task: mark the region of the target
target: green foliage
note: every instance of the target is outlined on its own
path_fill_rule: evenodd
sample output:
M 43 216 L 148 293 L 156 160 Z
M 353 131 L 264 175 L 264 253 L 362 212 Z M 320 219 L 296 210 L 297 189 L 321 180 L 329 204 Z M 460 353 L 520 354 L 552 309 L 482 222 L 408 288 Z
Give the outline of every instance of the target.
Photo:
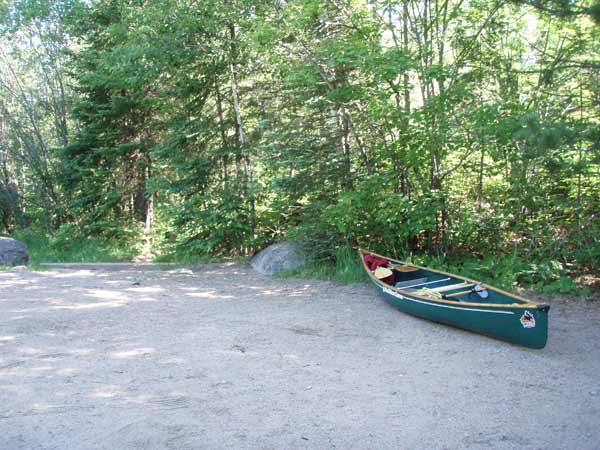
M 226 197 L 215 202 L 216 196 L 208 195 L 197 195 L 190 198 L 188 202 L 193 202 L 193 206 L 187 202 L 182 205 L 179 211 L 173 211 L 171 219 L 177 234 L 169 237 L 176 253 L 188 257 L 194 255 L 208 255 L 233 253 L 234 249 L 238 249 L 239 254 L 243 253 L 243 247 L 252 243 L 252 232 L 249 219 L 249 212 L 236 203 L 237 196 Z
M 573 292 L 570 276 L 600 268 L 600 177 L 600 126 L 597 25 L 592 22 L 598 2 L 476 1 L 366 1 L 362 0 L 275 2 L 222 1 L 184 2 L 174 0 L 137 2 L 60 0 L 4 2 L 1 28 L 6 57 L 0 73 L 0 118 L 4 127 L 0 143 L 0 229 L 9 232 L 32 225 L 54 236 L 47 247 L 60 254 L 62 248 L 93 248 L 92 242 L 132 242 L 167 259 L 200 260 L 214 256 L 245 256 L 278 239 L 302 241 L 316 274 L 350 281 L 359 276 L 347 250 L 355 244 L 398 257 L 419 258 L 434 265 L 448 265 L 511 289 L 523 284 L 542 290 Z
M 587 295 L 590 290 L 578 286 L 569 275 L 567 270 L 559 261 L 553 260 L 538 262 L 529 262 L 509 257 L 500 257 L 488 255 L 481 259 L 475 259 L 467 257 L 457 258 L 446 258 L 414 257 L 412 262 L 450 272 L 460 274 L 466 277 L 476 279 L 509 291 L 521 286 L 534 289 L 540 293 L 553 294 L 557 293 L 564 294 Z
M 328 225 L 336 230 L 339 236 L 343 236 L 351 242 L 357 242 L 364 246 L 377 251 L 391 250 L 397 254 L 403 254 L 408 252 L 411 244 L 419 240 L 421 234 L 434 227 L 433 216 L 435 198 L 424 198 L 417 204 L 409 200 L 404 195 L 392 192 L 386 188 L 386 183 L 383 177 L 373 176 L 367 178 L 356 184 L 353 190 L 345 192 L 339 196 L 337 203 L 328 207 L 324 212 L 323 219 Z

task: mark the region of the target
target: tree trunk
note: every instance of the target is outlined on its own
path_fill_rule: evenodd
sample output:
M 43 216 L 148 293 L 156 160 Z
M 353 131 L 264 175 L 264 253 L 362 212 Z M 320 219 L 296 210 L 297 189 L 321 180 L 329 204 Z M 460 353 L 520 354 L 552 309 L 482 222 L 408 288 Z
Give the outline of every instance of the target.
M 479 164 L 478 174 L 477 197 L 477 209 L 480 210 L 482 209 L 483 197 L 483 177 L 484 165 L 485 149 L 482 141 L 481 144 L 481 152 Z
M 147 243 L 150 244 L 151 240 L 150 234 L 153 224 L 154 200 L 155 194 L 151 193 L 146 199 L 145 222 L 144 230 L 146 235 Z M 150 178 L 151 172 L 150 165 L 145 170 L 145 184 L 146 196 L 148 189 L 148 182 Z
M 232 22 L 229 26 L 230 36 L 232 44 L 230 65 L 232 102 L 236 118 L 236 123 L 239 152 L 244 152 L 244 148 L 246 143 L 243 125 L 243 121 L 239 101 L 238 90 L 236 52 L 235 43 L 236 38 L 235 26 Z M 246 152 L 243 157 L 245 175 L 246 179 L 246 194 L 249 202 L 250 210 L 250 217 L 252 233 L 253 238 L 256 238 L 256 216 L 252 168 L 251 161 L 249 156 Z
M 222 145 L 222 153 L 223 153 L 221 158 L 222 162 L 223 178 L 223 188 L 226 189 L 228 180 L 228 162 L 229 158 L 228 149 L 228 144 L 225 127 L 221 96 L 220 91 L 216 76 L 214 82 L 216 95 L 217 105 L 217 109 Z

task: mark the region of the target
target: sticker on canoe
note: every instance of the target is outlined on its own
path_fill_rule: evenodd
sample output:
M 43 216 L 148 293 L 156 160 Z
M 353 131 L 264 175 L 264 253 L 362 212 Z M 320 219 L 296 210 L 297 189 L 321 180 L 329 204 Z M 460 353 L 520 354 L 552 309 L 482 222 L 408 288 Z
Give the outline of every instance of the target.
M 525 311 L 523 315 L 521 316 L 520 321 L 523 327 L 526 328 L 534 328 L 536 324 L 534 316 L 528 311 Z
M 401 299 L 405 299 L 405 297 L 398 293 L 394 291 L 384 287 L 383 286 L 382 291 L 395 297 Z

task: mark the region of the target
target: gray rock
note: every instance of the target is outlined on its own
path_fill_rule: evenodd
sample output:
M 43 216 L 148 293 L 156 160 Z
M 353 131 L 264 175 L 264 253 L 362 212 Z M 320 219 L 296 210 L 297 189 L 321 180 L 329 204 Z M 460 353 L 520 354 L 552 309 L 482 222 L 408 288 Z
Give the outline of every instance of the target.
M 27 264 L 29 259 L 28 254 L 27 246 L 20 241 L 6 237 L 0 237 L 0 266 L 15 266 Z
M 282 242 L 270 246 L 261 251 L 254 256 L 251 261 L 251 266 L 258 272 L 267 275 L 272 275 L 284 270 L 290 270 L 302 267 L 306 264 L 305 258 L 302 252 L 301 246 L 297 244 Z

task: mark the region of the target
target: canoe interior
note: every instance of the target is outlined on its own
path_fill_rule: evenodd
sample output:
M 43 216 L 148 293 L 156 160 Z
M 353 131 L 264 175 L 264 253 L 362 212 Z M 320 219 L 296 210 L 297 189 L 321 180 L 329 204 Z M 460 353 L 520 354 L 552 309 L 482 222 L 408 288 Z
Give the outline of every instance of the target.
M 474 290 L 478 282 L 467 282 L 462 278 L 441 274 L 420 268 L 418 270 L 410 272 L 405 272 L 394 270 L 395 278 L 395 287 L 400 290 L 418 295 L 430 291 L 436 291 L 454 301 L 458 301 L 491 304 L 503 304 L 524 303 L 522 300 L 514 298 L 492 290 L 487 289 L 487 298 L 483 298 Z M 398 265 L 399 263 L 395 261 L 393 263 Z M 462 293 L 458 296 L 453 294 Z
M 461 302 L 495 305 L 532 304 L 529 300 L 523 299 L 480 282 L 452 274 L 444 273 L 386 258 L 392 263 L 395 280 L 391 287 L 412 296 L 427 298 L 428 291 L 439 291 L 443 299 Z M 488 293 L 485 299 L 475 291 L 476 285 L 483 286 Z M 364 256 L 368 254 L 376 256 L 382 256 L 362 249 L 360 253 L 364 264 Z M 417 270 L 405 271 L 406 268 L 412 268 Z

